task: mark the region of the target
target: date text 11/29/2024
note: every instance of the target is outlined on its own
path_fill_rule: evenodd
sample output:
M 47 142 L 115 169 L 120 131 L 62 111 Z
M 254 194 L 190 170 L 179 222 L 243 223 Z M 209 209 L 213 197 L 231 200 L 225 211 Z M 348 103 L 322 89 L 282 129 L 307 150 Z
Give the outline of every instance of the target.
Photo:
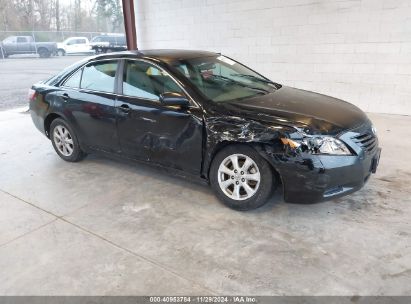
M 149 298 L 149 303 L 257 303 L 257 297 L 241 296 L 158 296 L 154 296 Z

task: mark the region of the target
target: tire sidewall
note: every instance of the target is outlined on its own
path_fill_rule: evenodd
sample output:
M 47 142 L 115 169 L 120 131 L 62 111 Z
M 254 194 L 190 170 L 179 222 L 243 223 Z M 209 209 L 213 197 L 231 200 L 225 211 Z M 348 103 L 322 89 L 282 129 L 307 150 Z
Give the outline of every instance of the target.
M 53 120 L 50 126 L 50 139 L 52 143 L 53 147 L 58 155 L 64 160 L 70 162 L 75 162 L 83 158 L 83 153 L 81 149 L 76 135 L 72 128 L 71 128 L 67 122 L 60 118 L 56 118 L 58 119 Z M 54 140 L 54 130 L 57 126 L 61 126 L 60 125 L 65 127 L 69 132 L 73 141 L 73 152 L 70 156 L 66 156 L 62 154 L 61 153 L 58 149 Z
M 220 200 L 227 206 L 235 210 L 244 211 L 258 208 L 266 203 L 275 188 L 275 177 L 271 168 L 267 161 L 253 148 L 247 145 L 239 145 L 231 145 L 218 152 L 214 158 L 210 167 L 209 178 L 211 186 Z M 221 163 L 225 158 L 233 154 L 243 154 L 253 159 L 253 161 L 257 164 L 261 177 L 259 188 L 253 196 L 245 200 L 234 200 L 228 197 L 221 189 L 218 180 L 218 170 Z
M 40 48 L 38 51 L 38 53 L 41 59 L 42 58 L 46 58 L 50 57 L 50 53 L 47 49 L 43 48 Z

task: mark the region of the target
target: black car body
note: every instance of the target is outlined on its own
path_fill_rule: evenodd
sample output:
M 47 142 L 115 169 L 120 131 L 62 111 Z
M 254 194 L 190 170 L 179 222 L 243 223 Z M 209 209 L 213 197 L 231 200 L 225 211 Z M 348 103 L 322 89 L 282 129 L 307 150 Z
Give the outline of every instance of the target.
M 257 94 L 249 98 L 236 98 L 223 102 L 214 102 L 199 91 L 196 85 L 186 79 L 183 71 L 176 68 L 176 62 L 184 62 L 199 58 L 220 56 L 220 54 L 198 51 L 168 50 L 152 50 L 109 54 L 92 57 L 78 63 L 45 82 L 34 85 L 30 108 L 33 121 L 38 129 L 50 138 L 50 125 L 54 119 L 60 118 L 67 122 L 76 134 L 82 150 L 88 152 L 99 151 L 141 161 L 146 161 L 181 172 L 185 176 L 198 176 L 207 181 L 210 177 L 210 167 L 217 153 L 228 146 L 247 145 L 267 162 L 283 188 L 285 201 L 308 203 L 339 197 L 360 189 L 377 167 L 380 153 L 378 142 L 372 123 L 360 109 L 351 104 L 334 98 L 273 83 L 262 77 L 258 82 L 269 81 L 272 89 L 264 93 L 261 88 L 254 88 Z M 160 69 L 170 76 L 175 83 L 169 87 L 180 87 L 189 101 L 186 106 L 178 106 L 178 102 L 172 105 L 128 96 L 124 91 L 125 63 L 133 60 L 141 61 Z M 91 64 L 104 61 L 116 61 L 117 67 L 113 73 L 115 87 L 111 93 L 88 89 L 84 87 L 73 88 L 63 85 L 79 70 Z M 336 144 L 345 143 L 345 155 L 335 155 L 319 152 L 318 139 L 323 146 L 330 138 L 330 145 L 334 145 L 333 138 L 337 139 Z M 221 76 L 222 86 L 232 86 Z

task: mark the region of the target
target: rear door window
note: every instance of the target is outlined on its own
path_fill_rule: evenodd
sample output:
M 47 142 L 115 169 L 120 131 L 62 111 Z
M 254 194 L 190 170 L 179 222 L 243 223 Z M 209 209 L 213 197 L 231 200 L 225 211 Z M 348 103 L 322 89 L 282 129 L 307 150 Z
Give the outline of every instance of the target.
M 118 63 L 116 59 L 112 61 L 106 61 L 94 63 L 88 65 L 84 67 L 83 74 L 81 80 L 81 88 L 84 89 L 103 92 L 114 93 L 115 79 L 116 72 Z
M 75 88 L 79 88 L 80 87 L 80 83 L 82 71 L 82 69 L 80 69 L 67 79 L 65 83 L 64 84 L 65 87 Z

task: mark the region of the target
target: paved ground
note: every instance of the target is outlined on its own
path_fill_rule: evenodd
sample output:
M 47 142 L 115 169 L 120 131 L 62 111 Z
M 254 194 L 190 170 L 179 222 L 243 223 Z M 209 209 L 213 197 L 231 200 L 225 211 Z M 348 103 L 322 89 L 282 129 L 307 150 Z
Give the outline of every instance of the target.
M 311 205 L 285 204 L 277 194 L 268 205 L 256 211 L 241 213 L 226 208 L 218 202 L 208 187 L 166 175 L 152 168 L 142 165 L 131 165 L 94 156 L 75 164 L 63 162 L 55 153 L 49 141 L 35 129 L 28 115 L 3 110 L 0 115 L 0 295 L 129 295 L 166 294 L 333 295 L 411 295 L 411 175 L 409 129 L 411 118 L 401 116 L 371 115 L 379 130 L 383 151 L 380 168 L 364 189 L 348 197 L 334 201 Z
M 9 109 L 28 104 L 27 103 L 27 99 L 28 89 L 36 82 L 47 79 L 71 64 L 83 58 L 82 56 L 66 56 L 62 57 L 53 57 L 45 59 L 36 57 L 16 58 L 0 59 L 0 77 L 1 81 L 0 86 L 0 110 Z

